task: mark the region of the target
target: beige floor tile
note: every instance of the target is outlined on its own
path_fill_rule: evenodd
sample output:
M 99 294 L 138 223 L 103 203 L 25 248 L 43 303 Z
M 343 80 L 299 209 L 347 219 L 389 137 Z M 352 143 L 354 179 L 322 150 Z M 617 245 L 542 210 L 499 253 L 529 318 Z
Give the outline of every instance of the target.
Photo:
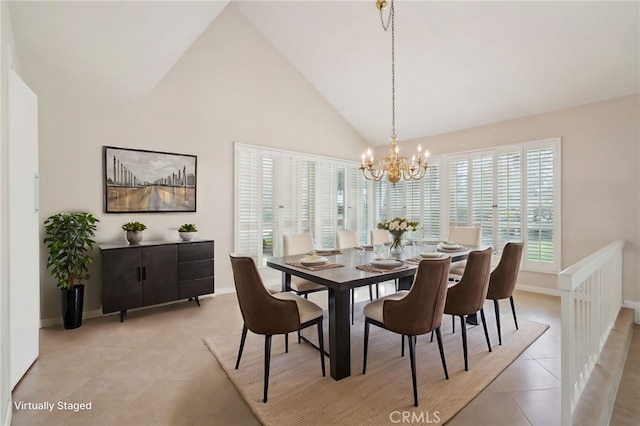
M 447 426 L 477 426 L 481 425 L 502 426 L 528 426 L 531 424 L 508 393 L 500 392 L 492 392 L 494 393 L 483 392 L 447 423 Z
M 126 410 L 121 410 L 116 419 L 118 425 L 151 425 L 155 426 L 166 425 L 192 425 L 204 409 L 208 401 L 214 396 L 215 384 L 207 381 L 181 380 L 157 380 L 132 403 Z
M 552 374 L 559 380 L 561 380 L 561 358 L 542 358 L 537 360 L 542 366 Z
M 545 389 L 552 389 L 560 387 L 560 380 L 558 379 L 538 363 L 537 360 L 515 360 L 496 380 L 504 390 L 509 392 L 518 391 L 525 391 Z
M 540 390 L 521 392 L 512 392 L 511 395 L 533 426 L 551 426 L 560 425 L 560 389 L 547 389 L 545 390 Z
M 546 332 L 535 341 L 526 351 L 531 357 L 535 359 L 548 358 L 560 358 L 560 338 Z
M 153 348 L 147 349 L 135 348 L 127 355 L 115 361 L 109 366 L 104 368 L 103 372 L 99 377 L 154 379 L 160 379 L 167 378 L 171 372 L 170 369 L 187 351 L 184 349 L 157 349 Z

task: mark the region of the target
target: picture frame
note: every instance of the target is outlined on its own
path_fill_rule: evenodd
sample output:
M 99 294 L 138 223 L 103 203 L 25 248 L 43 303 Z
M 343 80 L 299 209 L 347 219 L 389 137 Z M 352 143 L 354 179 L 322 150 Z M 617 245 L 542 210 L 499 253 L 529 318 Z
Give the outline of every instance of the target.
M 103 146 L 103 165 L 104 209 L 105 213 L 152 213 L 175 212 L 196 212 L 197 178 L 197 155 L 183 154 L 108 146 Z

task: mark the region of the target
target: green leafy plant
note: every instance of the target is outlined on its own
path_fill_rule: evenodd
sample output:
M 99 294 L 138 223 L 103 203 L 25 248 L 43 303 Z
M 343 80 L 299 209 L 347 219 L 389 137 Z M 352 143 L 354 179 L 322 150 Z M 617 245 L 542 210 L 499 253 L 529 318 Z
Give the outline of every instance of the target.
M 63 289 L 69 289 L 81 281 L 91 279 L 88 270 L 88 266 L 93 260 L 89 254 L 95 243 L 93 239 L 99 220 L 89 213 L 81 212 L 79 213 L 59 213 L 48 218 L 44 223 L 45 236 L 44 241 L 48 251 L 47 265 L 53 277 L 57 282 L 57 286 Z
M 126 231 L 142 231 L 148 228 L 144 224 L 140 222 L 135 221 L 137 222 L 129 222 L 122 225 L 122 229 Z
M 197 228 L 196 228 L 195 224 L 182 224 L 178 230 L 180 232 L 197 232 Z

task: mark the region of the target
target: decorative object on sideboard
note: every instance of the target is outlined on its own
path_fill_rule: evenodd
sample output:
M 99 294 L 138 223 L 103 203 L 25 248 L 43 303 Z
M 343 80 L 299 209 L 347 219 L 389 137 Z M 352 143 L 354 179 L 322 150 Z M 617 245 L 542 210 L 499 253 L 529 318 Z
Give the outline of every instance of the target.
M 196 212 L 197 157 L 195 155 L 171 153 L 103 146 L 103 162 L 104 208 L 106 213 L 161 212 Z
M 136 222 L 129 222 L 122 225 L 122 229 L 126 231 L 126 238 L 129 243 L 133 245 L 139 244 L 142 240 L 143 236 L 143 231 L 148 228 L 143 223 L 135 221 Z
M 44 241 L 48 250 L 47 266 L 61 291 L 61 303 L 64 329 L 74 329 L 80 327 L 82 322 L 84 291 L 84 283 L 91 278 L 87 267 L 93 260 L 90 253 L 95 243 L 93 239 L 99 221 L 90 213 L 82 212 L 78 213 L 58 213 L 46 219 L 44 223 L 45 236 Z
M 197 230 L 195 224 L 184 224 L 182 225 L 181 225 L 179 229 L 178 228 L 180 238 L 184 241 L 189 241 L 193 239 L 196 234 Z

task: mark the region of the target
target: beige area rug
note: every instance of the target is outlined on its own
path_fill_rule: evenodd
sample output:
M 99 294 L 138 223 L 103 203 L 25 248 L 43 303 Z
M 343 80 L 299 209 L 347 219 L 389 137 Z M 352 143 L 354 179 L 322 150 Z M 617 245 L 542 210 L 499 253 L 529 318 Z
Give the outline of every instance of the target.
M 351 376 L 337 382 L 329 376 L 329 361 L 326 357 L 327 376 L 322 378 L 318 351 L 306 343 L 298 344 L 294 333 L 290 334 L 289 354 L 284 352 L 284 336 L 273 337 L 268 402 L 262 403 L 263 387 L 264 336 L 248 333 L 240 368 L 234 369 L 240 339 L 241 331 L 203 338 L 206 344 L 256 416 L 263 424 L 280 426 L 327 425 L 375 425 L 398 424 L 404 415 L 414 423 L 444 423 L 451 418 L 487 386 L 547 329 L 547 325 L 519 320 L 520 329 L 516 331 L 510 318 L 503 318 L 503 346 L 497 345 L 497 333 L 492 314 L 487 317 L 493 352 L 488 352 L 482 326 L 469 326 L 467 332 L 469 351 L 469 371 L 465 373 L 459 319 L 456 323 L 456 334 L 451 334 L 451 317 L 445 317 L 442 328 L 445 353 L 450 379 L 445 381 L 436 340 L 430 342 L 430 335 L 418 336 L 416 353 L 419 406 L 414 408 L 408 350 L 407 346 L 404 358 L 400 356 L 400 336 L 372 325 L 370 330 L 367 373 L 363 376 L 362 369 L 364 325 L 362 315 L 351 328 L 352 355 Z M 311 326 L 304 334 L 312 341 L 317 342 L 317 329 Z M 325 341 L 328 336 L 325 311 Z M 356 312 L 362 312 L 361 306 L 356 306 Z

